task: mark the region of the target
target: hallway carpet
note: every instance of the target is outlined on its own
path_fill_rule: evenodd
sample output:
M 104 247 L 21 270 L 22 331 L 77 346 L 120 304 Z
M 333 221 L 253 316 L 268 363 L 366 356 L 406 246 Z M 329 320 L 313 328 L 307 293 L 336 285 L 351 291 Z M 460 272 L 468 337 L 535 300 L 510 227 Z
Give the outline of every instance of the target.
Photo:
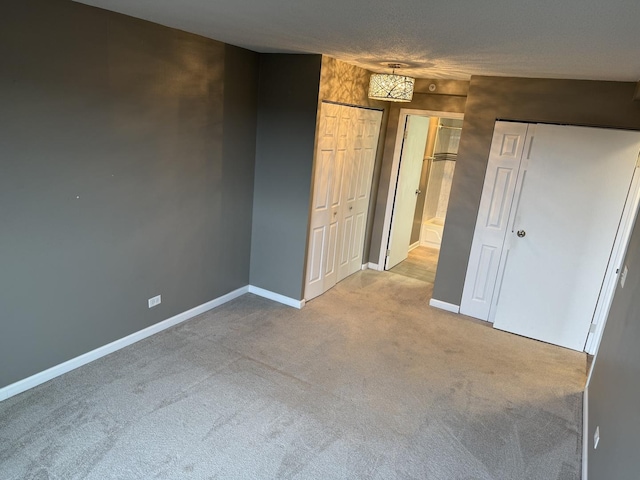
M 476 321 L 428 307 L 430 284 L 388 272 L 362 271 L 350 277 L 300 311 L 248 294 L 172 329 L 156 335 L 24 393 L 0 403 L 0 477 L 4 479 L 353 479 L 491 479 L 572 480 L 580 478 L 582 389 L 585 379 L 585 355 L 501 332 Z

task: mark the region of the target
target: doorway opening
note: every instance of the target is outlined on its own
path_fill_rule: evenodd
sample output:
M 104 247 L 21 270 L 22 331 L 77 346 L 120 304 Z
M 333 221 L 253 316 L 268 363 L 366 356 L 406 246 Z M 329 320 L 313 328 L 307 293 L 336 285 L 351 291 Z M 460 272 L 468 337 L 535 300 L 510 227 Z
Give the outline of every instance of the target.
M 432 283 L 434 282 L 451 187 L 462 127 L 463 114 L 403 109 L 400 114 L 399 125 L 391 177 L 381 252 L 380 266 L 395 273 Z

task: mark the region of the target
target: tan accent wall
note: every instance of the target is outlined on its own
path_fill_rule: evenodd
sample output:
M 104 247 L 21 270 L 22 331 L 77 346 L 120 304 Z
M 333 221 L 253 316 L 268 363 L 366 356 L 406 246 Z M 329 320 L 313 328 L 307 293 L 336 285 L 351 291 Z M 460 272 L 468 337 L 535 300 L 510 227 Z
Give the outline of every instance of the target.
M 383 111 L 380 135 L 373 174 L 372 187 L 364 245 L 363 262 L 367 262 L 369 257 L 369 250 L 375 212 L 376 199 L 380 175 L 389 108 L 389 102 L 376 101 L 368 98 L 368 89 L 371 72 L 365 69 L 343 62 L 331 57 L 323 56 L 321 70 L 316 131 L 316 140 L 318 133 L 318 129 L 320 125 L 320 113 L 321 103 L 325 101 L 361 107 L 372 108 Z
M 368 93 L 369 79 L 371 74 L 368 70 L 343 62 L 331 57 L 323 56 L 322 61 L 320 84 L 320 101 L 328 101 L 350 105 L 374 108 L 383 110 L 388 106 L 388 102 L 384 102 L 368 99 Z

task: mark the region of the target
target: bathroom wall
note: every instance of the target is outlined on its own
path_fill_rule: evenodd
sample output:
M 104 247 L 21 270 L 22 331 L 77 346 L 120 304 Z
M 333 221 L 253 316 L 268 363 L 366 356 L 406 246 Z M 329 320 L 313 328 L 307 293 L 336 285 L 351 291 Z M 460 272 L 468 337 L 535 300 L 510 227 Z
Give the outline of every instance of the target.
M 417 196 L 416 207 L 410 240 L 410 246 L 420 241 L 421 231 L 425 206 L 425 202 L 427 195 L 429 174 L 431 162 L 430 157 L 433 156 L 439 121 L 439 117 L 431 117 L 430 120 L 424 156 L 425 159 L 421 173 L 419 185 L 420 194 Z
M 426 207 L 425 218 L 434 217 L 443 220 L 446 216 L 452 182 L 455 169 L 455 160 L 458 150 L 462 124 L 462 120 L 454 119 L 441 118 L 439 123 L 443 127 L 439 129 L 433 155 L 435 157 L 431 165 L 431 171 L 428 189 L 433 191 L 428 193 L 428 197 L 426 201 Z

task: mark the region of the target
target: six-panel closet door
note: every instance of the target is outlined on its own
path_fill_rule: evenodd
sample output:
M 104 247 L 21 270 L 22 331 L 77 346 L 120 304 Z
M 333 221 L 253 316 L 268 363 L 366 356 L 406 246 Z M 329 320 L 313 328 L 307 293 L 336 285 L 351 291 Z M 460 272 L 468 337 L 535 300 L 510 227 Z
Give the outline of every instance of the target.
M 640 150 L 640 132 L 577 126 L 496 122 L 460 309 L 461 313 L 494 322 L 495 328 L 579 351 L 583 350 L 609 274 L 614 276 L 610 263 L 615 261 L 614 253 L 625 211 L 634 196 L 631 192 Z
M 361 269 L 373 169 L 382 115 L 379 111 L 322 102 L 316 154 L 305 288 L 305 298 L 309 300 L 325 292 L 339 281 Z
M 341 239 L 338 272 L 338 281 L 362 269 L 362 258 L 372 179 L 382 112 L 343 106 L 342 109 L 351 110 L 355 115 L 352 119 L 349 138 L 349 146 L 343 173 L 343 189 L 342 222 L 343 230 Z
M 526 123 L 504 122 L 496 122 L 491 147 L 475 229 L 474 237 L 470 254 L 460 309 L 460 313 L 483 320 L 488 321 L 500 268 L 500 262 L 507 231 L 511 222 L 512 205 L 516 190 L 522 183 L 518 182 L 521 162 L 529 128 L 536 128 Z

